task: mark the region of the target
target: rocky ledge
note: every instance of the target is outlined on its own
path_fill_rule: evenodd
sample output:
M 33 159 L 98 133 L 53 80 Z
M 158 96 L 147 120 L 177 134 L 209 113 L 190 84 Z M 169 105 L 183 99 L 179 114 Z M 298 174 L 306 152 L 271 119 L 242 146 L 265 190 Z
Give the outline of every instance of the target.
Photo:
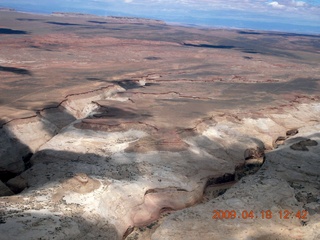
M 261 238 L 270 239 L 317 239 L 319 235 L 320 204 L 319 200 L 320 106 L 319 102 L 299 103 L 264 113 L 240 112 L 235 115 L 214 113 L 209 117 L 185 124 L 186 128 L 178 128 L 176 123 L 168 123 L 172 116 L 157 115 L 158 106 L 154 105 L 154 112 L 148 112 L 153 116 L 146 120 L 144 114 L 135 115 L 138 111 L 123 111 L 141 98 L 138 94 L 133 95 L 118 85 L 106 89 L 70 97 L 56 108 L 44 109 L 33 118 L 13 121 L 3 126 L 1 137 L 2 146 L 1 159 L 1 168 L 4 175 L 17 174 L 1 183 L 1 197 L 2 212 L 0 229 L 3 235 L 11 239 L 63 239 L 67 237 L 71 239 L 122 239 L 194 239 L 198 237 L 205 239 L 221 239 L 227 236 L 231 239 Z M 159 97 L 150 94 L 148 102 L 155 98 L 159 101 Z M 111 106 L 116 103 L 121 105 L 121 110 Z M 181 122 L 187 120 L 180 117 Z

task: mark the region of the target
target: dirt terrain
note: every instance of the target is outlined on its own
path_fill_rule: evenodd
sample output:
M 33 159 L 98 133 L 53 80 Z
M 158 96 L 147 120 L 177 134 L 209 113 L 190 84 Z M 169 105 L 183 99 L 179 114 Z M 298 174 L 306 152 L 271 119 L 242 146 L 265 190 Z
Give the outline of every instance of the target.
M 201 239 L 320 239 L 320 217 L 320 36 L 273 32 L 197 28 L 169 25 L 161 21 L 135 18 L 101 17 L 90 15 L 55 13 L 51 15 L 36 15 L 0 10 L 0 239 Z

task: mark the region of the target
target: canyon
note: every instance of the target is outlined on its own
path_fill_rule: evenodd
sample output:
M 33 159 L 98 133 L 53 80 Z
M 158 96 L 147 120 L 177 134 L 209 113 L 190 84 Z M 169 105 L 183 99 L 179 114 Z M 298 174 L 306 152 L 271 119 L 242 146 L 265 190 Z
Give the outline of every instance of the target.
M 171 25 L 155 20 L 58 13 L 50 15 L 37 15 L 2 10 L 0 14 L 0 147 L 0 239 L 125 239 L 129 240 L 152 239 L 320 239 L 320 109 L 320 36 L 261 31 L 196 28 Z

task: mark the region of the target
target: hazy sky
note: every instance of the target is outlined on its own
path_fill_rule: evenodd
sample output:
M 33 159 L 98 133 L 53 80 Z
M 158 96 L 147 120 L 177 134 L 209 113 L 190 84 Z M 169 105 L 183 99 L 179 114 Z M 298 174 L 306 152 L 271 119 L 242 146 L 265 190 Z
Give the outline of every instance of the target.
M 90 13 L 105 16 L 109 15 L 124 16 L 131 16 L 160 19 L 169 22 L 173 22 L 187 24 L 204 25 L 216 27 L 228 27 L 271 30 L 277 30 L 295 32 L 320 33 L 320 0 L 306 0 L 302 1 L 294 0 L 280 0 L 276 1 L 270 0 L 0 0 L 0 7 L 11 7 L 21 11 L 44 13 L 50 13 L 54 11 Z

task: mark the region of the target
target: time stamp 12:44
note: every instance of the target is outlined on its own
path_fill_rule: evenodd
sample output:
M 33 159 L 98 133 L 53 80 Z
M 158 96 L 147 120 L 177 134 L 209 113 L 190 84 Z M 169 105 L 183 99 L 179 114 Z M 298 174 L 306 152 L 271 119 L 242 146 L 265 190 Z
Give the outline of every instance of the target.
M 295 212 L 294 211 L 284 210 L 275 211 L 267 210 L 263 210 L 259 212 L 255 212 L 252 210 L 244 210 L 240 212 L 238 212 L 235 210 L 213 210 L 212 214 L 212 219 L 248 219 L 272 219 L 276 217 L 280 219 L 288 220 L 294 218 L 305 220 L 308 218 L 308 211 L 304 210 L 300 210 Z

